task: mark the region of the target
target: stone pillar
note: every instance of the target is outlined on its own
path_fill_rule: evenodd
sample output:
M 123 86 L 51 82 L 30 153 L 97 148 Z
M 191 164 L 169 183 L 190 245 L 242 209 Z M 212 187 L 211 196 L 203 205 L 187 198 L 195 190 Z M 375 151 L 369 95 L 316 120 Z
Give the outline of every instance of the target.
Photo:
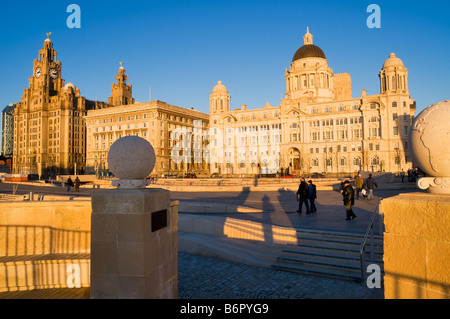
M 120 179 L 113 182 L 117 189 L 101 191 L 93 194 L 92 199 L 91 250 L 91 299 L 178 299 L 177 238 L 177 207 L 171 207 L 169 191 L 158 189 L 147 189 L 146 177 L 152 172 L 155 162 L 155 155 L 153 147 L 143 139 L 131 136 L 120 139 L 112 145 L 108 158 L 108 164 L 114 175 Z
M 448 123 L 450 116 L 450 101 L 444 101 L 433 105 L 422 112 L 414 121 L 410 136 L 410 141 L 415 165 L 429 176 L 418 180 L 417 187 L 426 190 L 430 193 L 419 193 L 405 194 L 382 200 L 380 209 L 384 216 L 385 228 L 384 245 L 385 299 L 396 299 L 400 298 L 413 299 L 423 298 L 428 299 L 443 298 L 450 299 L 450 275 L 449 270 L 450 258 L 450 145 L 447 140 L 450 135 L 450 127 Z

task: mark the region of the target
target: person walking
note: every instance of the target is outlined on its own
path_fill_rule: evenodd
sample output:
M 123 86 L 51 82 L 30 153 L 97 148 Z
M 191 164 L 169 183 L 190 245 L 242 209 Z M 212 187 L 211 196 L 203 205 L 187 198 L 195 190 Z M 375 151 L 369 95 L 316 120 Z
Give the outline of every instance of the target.
M 369 192 L 368 196 L 368 200 L 372 200 L 374 199 L 373 194 L 374 187 L 378 187 L 376 182 L 374 178 L 373 180 L 372 174 L 369 174 L 369 177 L 367 178 L 365 183 L 367 188 Z
M 356 190 L 355 196 L 356 200 L 359 200 L 359 197 L 364 185 L 364 181 L 361 176 L 362 175 L 358 175 L 355 181 L 355 186 Z
M 405 175 L 404 169 L 402 169 L 402 172 L 401 170 L 400 175 L 402 183 L 404 183 Z
M 353 188 L 350 183 L 347 179 L 344 183 L 344 188 L 342 193 L 343 197 L 344 205 L 346 208 L 346 219 L 347 221 L 355 219 L 357 217 L 354 213 L 352 209 L 352 207 L 354 204 L 355 192 Z
M 317 197 L 317 194 L 316 185 L 313 184 L 312 180 L 309 180 L 308 183 L 308 197 L 310 208 L 310 213 L 316 213 L 317 211 L 316 204 L 315 206 L 315 201 Z
M 72 185 L 73 187 L 73 182 L 71 178 L 69 177 L 67 181 L 67 192 L 70 192 Z
M 75 180 L 75 191 L 78 192 L 79 192 L 80 182 L 80 180 L 78 176 L 77 176 Z
M 299 202 L 299 210 L 296 211 L 300 214 L 302 214 L 302 211 L 303 203 L 305 203 L 306 209 L 306 214 L 309 214 L 310 209 L 308 201 L 308 185 L 303 177 L 299 180 L 301 180 L 298 191 L 297 192 L 297 199 Z

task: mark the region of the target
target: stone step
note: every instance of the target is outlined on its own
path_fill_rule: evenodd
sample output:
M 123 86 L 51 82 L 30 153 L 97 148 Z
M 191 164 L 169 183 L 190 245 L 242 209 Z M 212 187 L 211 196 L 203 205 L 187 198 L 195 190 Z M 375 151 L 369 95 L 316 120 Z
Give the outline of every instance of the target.
M 361 275 L 360 273 L 344 271 L 340 270 L 324 269 L 305 265 L 300 266 L 300 265 L 275 264 L 274 264 L 270 268 L 277 270 L 298 273 L 307 275 L 311 275 L 332 278 L 347 280 L 359 282 L 361 281 Z
M 308 257 L 311 258 L 315 257 L 322 258 L 341 260 L 355 261 L 360 262 L 360 256 L 359 251 L 351 251 L 330 250 L 311 246 L 309 247 L 304 247 L 300 250 L 292 250 L 286 249 L 282 251 L 283 256 L 301 257 L 306 258 Z M 382 263 L 382 254 L 376 254 L 376 258 L 370 261 Z

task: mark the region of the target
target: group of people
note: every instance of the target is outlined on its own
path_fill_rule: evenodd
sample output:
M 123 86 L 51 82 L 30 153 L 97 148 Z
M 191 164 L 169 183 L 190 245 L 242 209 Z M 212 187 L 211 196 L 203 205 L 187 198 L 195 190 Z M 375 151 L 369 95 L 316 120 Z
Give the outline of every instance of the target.
M 71 188 L 71 187 L 75 187 L 75 191 L 78 192 L 79 192 L 80 182 L 80 178 L 79 180 L 78 175 L 75 180 L 75 182 L 74 183 L 70 177 L 69 177 L 67 181 L 67 191 L 70 192 Z
M 316 185 L 312 184 L 312 180 L 309 180 L 307 184 L 305 180 L 302 176 L 301 181 L 299 188 L 297 192 L 297 199 L 299 202 L 299 210 L 296 211 L 300 214 L 302 214 L 302 210 L 303 204 L 304 203 L 306 207 L 306 214 L 316 213 L 317 209 L 315 205 L 315 201 L 317 197 Z
M 357 217 L 354 213 L 352 209 L 355 203 L 355 199 L 359 201 L 360 194 L 365 198 L 369 200 L 374 200 L 373 193 L 374 188 L 378 186 L 371 173 L 365 182 L 360 175 L 357 175 L 355 182 L 355 187 L 354 189 L 349 180 L 344 181 L 341 189 L 341 193 L 343 196 L 344 205 L 346 208 L 346 220 L 352 220 Z
M 407 174 L 408 182 L 416 182 L 419 177 L 419 171 L 421 171 L 417 168 L 415 169 L 409 169 L 407 170 Z M 402 170 L 400 173 L 400 175 L 402 183 L 404 183 L 405 177 L 405 173 L 403 169 Z M 422 172 L 424 177 L 425 177 L 425 173 L 423 172 Z
M 355 203 L 355 199 L 359 201 L 360 194 L 369 200 L 374 200 L 373 193 L 374 188 L 378 186 L 371 173 L 365 182 L 359 174 L 355 180 L 355 189 L 351 184 L 349 180 L 344 181 L 341 185 L 340 191 L 343 197 L 344 205 L 346 209 L 346 220 L 349 221 L 354 219 L 357 217 L 354 213 L 352 209 Z M 302 177 L 297 193 L 297 199 L 299 203 L 299 208 L 296 213 L 302 214 L 303 203 L 305 204 L 306 210 L 306 214 L 316 213 L 317 209 L 314 201 L 317 199 L 317 191 L 316 187 L 311 180 L 306 183 L 305 179 Z

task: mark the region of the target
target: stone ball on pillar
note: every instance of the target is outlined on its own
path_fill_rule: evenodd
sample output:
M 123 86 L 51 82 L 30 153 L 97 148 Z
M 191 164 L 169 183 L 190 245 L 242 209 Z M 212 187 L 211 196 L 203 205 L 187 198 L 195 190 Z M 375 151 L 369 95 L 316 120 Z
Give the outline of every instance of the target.
M 429 188 L 430 192 L 445 193 L 450 193 L 450 124 L 450 100 L 446 100 L 432 105 L 419 114 L 414 121 L 409 139 L 415 166 L 419 168 L 431 177 L 419 180 L 418 186 L 423 189 Z
M 120 188 L 138 188 L 145 187 L 149 184 L 144 182 L 152 172 L 155 166 L 156 160 L 156 155 L 153 147 L 149 142 L 142 138 L 135 136 L 127 136 L 116 141 L 111 147 L 107 159 L 110 171 L 121 181 L 113 181 L 113 186 L 116 186 Z

